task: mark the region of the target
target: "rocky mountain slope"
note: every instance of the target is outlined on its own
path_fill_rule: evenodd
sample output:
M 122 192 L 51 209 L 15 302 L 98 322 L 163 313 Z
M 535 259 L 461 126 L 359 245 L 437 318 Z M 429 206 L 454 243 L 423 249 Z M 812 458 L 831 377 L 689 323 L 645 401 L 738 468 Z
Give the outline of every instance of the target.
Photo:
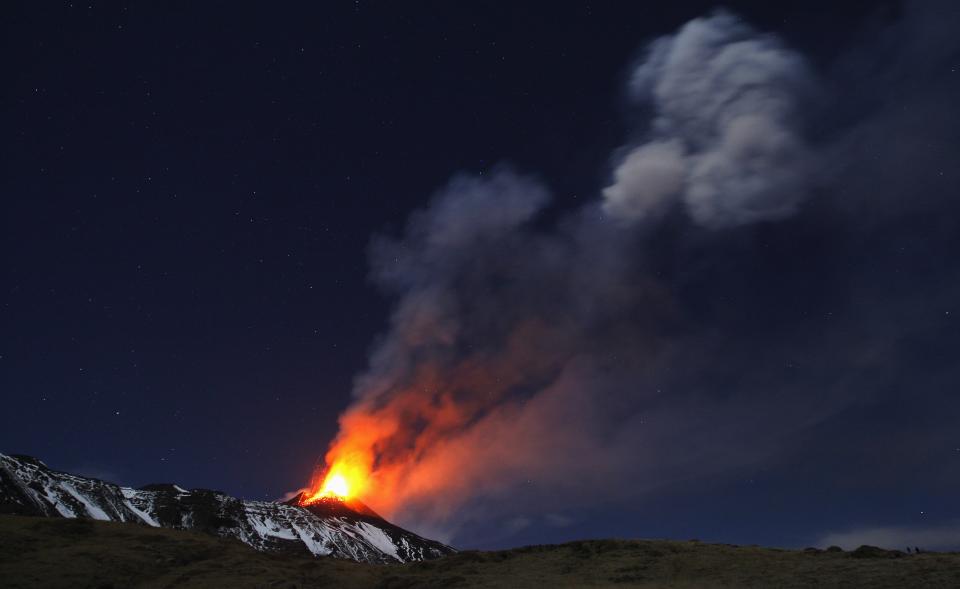
M 123 487 L 107 482 L 52 470 L 34 457 L 0 455 L 0 513 L 138 523 L 150 526 L 198 531 L 239 540 L 257 549 L 267 551 L 301 552 L 345 558 L 362 562 L 379 563 L 420 561 L 439 557 L 454 552 L 452 548 L 424 538 L 389 523 L 360 502 L 331 499 L 300 507 L 297 499 L 286 503 L 241 500 L 216 491 L 200 489 L 187 490 L 172 484 L 152 485 L 139 489 Z

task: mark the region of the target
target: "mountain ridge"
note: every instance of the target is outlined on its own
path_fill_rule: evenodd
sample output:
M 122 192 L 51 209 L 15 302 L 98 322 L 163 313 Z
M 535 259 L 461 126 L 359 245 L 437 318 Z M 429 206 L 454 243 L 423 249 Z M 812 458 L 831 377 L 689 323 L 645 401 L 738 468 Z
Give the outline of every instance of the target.
M 0 454 L 0 514 L 74 518 L 136 523 L 148 526 L 198 531 L 222 537 L 232 537 L 261 551 L 304 552 L 317 556 L 330 556 L 371 563 L 412 562 L 432 559 L 456 552 L 451 547 L 419 536 L 389 522 L 358 501 L 344 502 L 335 499 L 304 506 L 299 505 L 300 496 L 286 503 L 244 500 L 232 497 L 219 491 L 204 489 L 187 489 L 171 483 L 147 485 L 139 489 L 125 487 L 106 481 L 53 470 L 40 460 L 32 456 Z

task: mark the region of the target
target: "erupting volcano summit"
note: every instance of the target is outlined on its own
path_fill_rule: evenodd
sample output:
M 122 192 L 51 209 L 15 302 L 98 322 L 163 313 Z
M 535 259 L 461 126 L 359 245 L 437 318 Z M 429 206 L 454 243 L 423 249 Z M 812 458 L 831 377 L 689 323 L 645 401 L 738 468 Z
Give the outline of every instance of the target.
M 306 498 L 304 493 L 285 503 L 243 500 L 215 491 L 200 489 L 188 490 L 173 484 L 150 485 L 136 489 L 52 470 L 34 457 L 0 455 L 0 514 L 77 518 L 137 523 L 149 526 L 191 530 L 237 539 L 259 550 L 307 552 L 317 556 L 332 556 L 373 563 L 407 562 L 435 558 L 451 553 L 453 549 L 441 543 L 426 539 L 392 524 L 340 487 L 341 494 Z

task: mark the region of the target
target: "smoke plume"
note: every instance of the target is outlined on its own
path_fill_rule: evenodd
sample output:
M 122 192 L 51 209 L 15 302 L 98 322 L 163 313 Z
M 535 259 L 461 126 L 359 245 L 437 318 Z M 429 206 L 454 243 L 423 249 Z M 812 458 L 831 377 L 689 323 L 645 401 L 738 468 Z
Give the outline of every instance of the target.
M 888 302 L 883 309 L 905 309 L 916 302 L 908 291 L 886 294 L 875 274 L 852 275 L 848 265 L 824 266 L 814 286 L 796 243 L 817 252 L 823 239 L 837 245 L 836 260 L 853 260 L 862 254 L 847 227 L 863 227 L 864 218 L 813 194 L 816 188 L 836 195 L 858 185 L 872 138 L 861 139 L 863 118 L 815 144 L 805 133 L 805 119 L 826 87 L 803 57 L 772 34 L 760 33 L 730 14 L 722 12 L 687 23 L 677 33 L 653 41 L 631 71 L 628 94 L 637 111 L 650 114 L 648 125 L 615 157 L 611 183 L 596 200 L 553 221 L 543 216 L 552 199 L 543 182 L 504 166 L 482 176 L 457 175 L 411 218 L 400 236 L 376 238 L 371 251 L 373 281 L 397 300 L 387 330 L 374 345 L 368 370 L 357 378 L 353 403 L 340 418 L 340 430 L 326 461 L 347 460 L 372 474 L 363 495 L 374 508 L 415 529 L 450 540 L 469 521 L 497 516 L 507 521 L 569 521 L 562 511 L 599 498 L 614 503 L 683 482 L 763 462 L 853 403 L 875 395 L 890 376 L 889 361 L 906 333 L 923 334 L 928 323 L 904 319 L 894 327 L 851 303 L 855 293 L 870 292 Z M 876 104 L 872 120 L 885 121 L 886 106 Z M 756 253 L 771 245 L 778 253 L 772 261 Z
M 630 92 L 636 102 L 654 111 L 649 140 L 629 151 L 615 172 L 615 183 L 604 190 L 604 209 L 610 214 L 632 223 L 656 214 L 679 199 L 696 222 L 709 227 L 727 227 L 764 220 L 780 219 L 793 213 L 808 189 L 808 178 L 813 169 L 811 153 L 797 127 L 798 112 L 816 85 L 803 57 L 788 49 L 774 36 L 760 35 L 728 13 L 720 13 L 712 17 L 691 21 L 676 34 L 653 42 L 631 77 Z

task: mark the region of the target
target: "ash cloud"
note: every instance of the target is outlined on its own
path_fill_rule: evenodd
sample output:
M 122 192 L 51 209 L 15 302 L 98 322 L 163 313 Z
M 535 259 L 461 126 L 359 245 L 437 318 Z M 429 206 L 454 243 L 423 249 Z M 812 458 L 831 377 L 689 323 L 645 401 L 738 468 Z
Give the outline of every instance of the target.
M 614 173 L 614 183 L 603 191 L 605 209 L 610 215 L 632 223 L 657 215 L 674 202 L 682 202 L 694 221 L 707 227 L 720 228 L 790 216 L 809 190 L 810 177 L 815 169 L 812 153 L 797 126 L 798 110 L 815 94 L 816 80 L 801 55 L 785 47 L 775 36 L 759 34 L 732 15 L 721 11 L 714 16 L 693 20 L 676 33 L 653 42 L 631 76 L 630 92 L 634 101 L 653 110 L 653 118 L 648 140 L 630 149 Z
M 388 330 L 377 341 L 327 459 L 348 456 L 372 471 L 370 503 L 375 509 L 422 533 L 455 543 L 477 521 L 533 522 L 592 503 L 623 504 L 691 482 L 719 478 L 787 456 L 824 451 L 816 434 L 841 432 L 851 452 L 868 448 L 870 427 L 858 429 L 843 417 L 850 408 L 891 399 L 900 372 L 914 370 L 915 345 L 943 343 L 942 310 L 960 294 L 957 273 L 929 256 L 960 244 L 949 216 L 956 179 L 920 180 L 945 161 L 957 161 L 957 127 L 945 97 L 960 95 L 953 81 L 936 88 L 921 84 L 907 64 L 890 84 L 913 80 L 911 94 L 897 94 L 910 105 L 937 104 L 925 116 L 946 122 L 931 135 L 933 160 L 902 172 L 897 184 L 876 185 L 877 154 L 900 153 L 884 132 L 898 128 L 907 142 L 932 125 L 904 126 L 889 102 L 872 103 L 845 82 L 866 88 L 879 77 L 852 58 L 820 73 L 774 35 L 756 31 L 727 12 L 695 20 L 651 44 L 630 77 L 631 100 L 652 117 L 640 140 L 621 152 L 608 185 L 596 200 L 551 222 L 545 217 L 552 198 L 542 181 L 504 166 L 482 176 L 458 175 L 411 218 L 401 236 L 376 238 L 371 250 L 373 281 L 397 299 Z M 833 95 L 834 131 L 810 140 L 804 125 L 813 96 Z M 960 378 L 952 364 L 929 361 L 924 378 L 937 383 Z M 943 36 L 936 52 L 924 45 L 924 59 L 935 53 L 943 66 L 956 54 L 957 41 Z M 923 182 L 922 198 L 904 201 L 899 190 L 908 182 Z M 889 25 L 891 30 L 910 31 L 921 10 Z M 938 387 L 914 395 L 917 403 L 936 403 Z M 909 34 L 897 50 L 904 64 L 912 63 Z M 870 52 L 864 40 L 851 56 Z M 899 218 L 881 213 L 894 206 Z

